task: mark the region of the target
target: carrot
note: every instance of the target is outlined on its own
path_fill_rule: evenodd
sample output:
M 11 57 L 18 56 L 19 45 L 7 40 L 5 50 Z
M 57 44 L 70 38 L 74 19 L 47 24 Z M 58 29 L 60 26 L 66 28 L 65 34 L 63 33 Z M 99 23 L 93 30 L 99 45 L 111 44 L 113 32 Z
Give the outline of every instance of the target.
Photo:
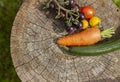
M 113 35 L 110 34 L 114 34 L 114 32 L 113 28 L 108 29 L 103 31 L 104 32 L 100 32 L 100 29 L 96 27 L 92 27 L 90 28 L 89 28 L 81 32 L 74 34 L 65 36 L 57 40 L 57 44 L 64 46 L 80 46 L 91 45 L 96 43 L 101 40 L 102 37 L 109 38 Z

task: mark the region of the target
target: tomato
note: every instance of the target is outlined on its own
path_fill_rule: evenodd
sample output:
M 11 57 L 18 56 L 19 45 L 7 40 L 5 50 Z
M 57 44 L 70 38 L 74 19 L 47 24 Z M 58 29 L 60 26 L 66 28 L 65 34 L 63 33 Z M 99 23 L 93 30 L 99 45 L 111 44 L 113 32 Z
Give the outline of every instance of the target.
M 94 16 L 94 8 L 90 6 L 85 6 L 81 8 L 80 7 L 80 12 L 83 12 L 84 13 L 86 18 L 90 18 Z
M 61 15 L 62 17 L 60 18 L 65 19 L 66 15 L 66 12 L 64 10 L 60 10 Z
M 100 24 L 101 23 L 101 19 L 99 17 L 95 16 L 93 17 L 89 20 L 90 27 L 91 26 L 96 26 Z
M 76 0 L 69 0 L 70 7 L 73 8 L 74 8 L 76 4 Z
M 88 28 L 89 25 L 87 20 L 83 19 L 85 20 L 82 20 L 83 25 L 82 29 L 84 29 Z

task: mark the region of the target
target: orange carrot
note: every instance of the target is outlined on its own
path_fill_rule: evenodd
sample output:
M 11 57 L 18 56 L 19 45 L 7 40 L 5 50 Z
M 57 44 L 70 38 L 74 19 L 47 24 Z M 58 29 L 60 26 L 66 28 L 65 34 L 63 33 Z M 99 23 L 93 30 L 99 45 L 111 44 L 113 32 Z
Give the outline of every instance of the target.
M 115 32 L 114 28 L 110 28 L 106 29 L 101 32 L 100 33 L 100 29 L 97 27 L 93 27 L 89 28 L 81 32 L 74 34 L 66 36 L 63 37 L 57 40 L 57 44 L 64 46 L 80 46 L 91 45 L 96 43 L 102 39 L 100 38 L 109 38 L 113 36 L 111 35 L 116 33 Z
M 68 46 L 76 46 L 89 45 L 94 44 L 101 40 L 101 33 L 99 29 L 100 28 L 94 28 L 96 27 L 92 28 L 89 28 L 81 32 L 74 34 L 66 36 L 63 37 L 57 40 L 57 42 L 59 45 Z

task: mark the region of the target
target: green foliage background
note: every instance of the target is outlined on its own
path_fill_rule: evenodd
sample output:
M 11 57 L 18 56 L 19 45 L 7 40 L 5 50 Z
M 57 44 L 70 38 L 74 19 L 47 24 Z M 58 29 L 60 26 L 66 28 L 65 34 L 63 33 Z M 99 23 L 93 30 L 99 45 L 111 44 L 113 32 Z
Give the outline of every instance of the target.
M 11 30 L 14 19 L 15 16 L 17 12 L 21 2 L 21 0 L 0 0 L 0 82 L 21 82 L 18 77 L 15 71 L 13 66 L 11 57 L 10 52 L 10 38 Z

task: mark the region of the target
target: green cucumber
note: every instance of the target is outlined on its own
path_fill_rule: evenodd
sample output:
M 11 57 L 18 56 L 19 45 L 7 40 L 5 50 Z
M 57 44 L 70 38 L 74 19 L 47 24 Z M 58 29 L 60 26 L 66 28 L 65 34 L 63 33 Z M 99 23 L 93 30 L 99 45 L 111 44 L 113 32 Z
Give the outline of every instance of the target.
M 113 1 L 117 6 L 120 10 L 120 0 L 113 0 Z
M 108 53 L 114 51 L 118 49 L 120 49 L 120 37 L 113 39 L 99 44 L 87 46 L 75 47 L 67 47 L 68 52 L 72 53 L 73 55 L 84 56 L 95 56 Z

